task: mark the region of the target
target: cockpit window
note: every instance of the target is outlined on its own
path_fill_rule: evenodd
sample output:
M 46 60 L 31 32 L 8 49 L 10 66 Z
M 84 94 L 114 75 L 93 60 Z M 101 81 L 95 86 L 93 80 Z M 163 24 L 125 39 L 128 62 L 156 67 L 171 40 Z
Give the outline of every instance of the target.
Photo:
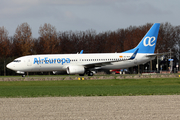
M 21 60 L 15 60 L 12 62 L 21 62 Z

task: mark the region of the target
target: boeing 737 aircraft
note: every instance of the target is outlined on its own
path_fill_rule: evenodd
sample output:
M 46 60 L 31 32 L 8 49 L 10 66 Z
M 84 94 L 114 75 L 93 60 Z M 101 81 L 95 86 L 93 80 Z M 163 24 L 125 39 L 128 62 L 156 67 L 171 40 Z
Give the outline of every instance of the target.
M 35 55 L 31 55 L 20 57 L 16 59 L 12 62 L 7 65 L 7 69 L 8 68 L 17 72 L 18 73 L 24 74 L 26 72 L 35 72 L 56 71 L 64 71 L 68 73 L 66 74 L 77 74 L 81 75 L 88 74 L 89 76 L 93 76 L 93 74 L 92 70 L 97 69 L 103 69 L 107 70 L 116 69 L 120 69 L 131 67 L 139 64 L 143 64 L 154 59 L 158 55 L 154 53 L 158 35 L 160 24 L 161 23 L 155 23 L 147 33 L 136 47 L 130 50 L 120 53 L 107 53 L 85 54 L 53 54 Z

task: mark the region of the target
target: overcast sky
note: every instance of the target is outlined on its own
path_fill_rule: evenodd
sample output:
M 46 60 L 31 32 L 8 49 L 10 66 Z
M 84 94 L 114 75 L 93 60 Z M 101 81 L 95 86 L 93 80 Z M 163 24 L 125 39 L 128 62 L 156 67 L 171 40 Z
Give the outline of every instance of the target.
M 39 27 L 45 23 L 49 23 L 56 27 L 57 32 L 60 31 L 70 31 L 68 30 L 77 31 L 84 31 L 90 29 L 96 30 L 97 33 L 111 30 L 112 31 L 116 30 L 119 28 L 126 28 L 130 26 L 130 25 L 135 26 L 143 25 L 147 23 L 152 23 L 159 22 L 161 23 L 168 22 L 175 26 L 180 25 L 180 0 L 0 0 L 0 27 L 3 26 L 8 30 L 10 36 L 14 35 L 17 26 L 25 22 L 27 22 L 30 26 L 34 37 L 38 38 L 39 34 L 38 33 Z

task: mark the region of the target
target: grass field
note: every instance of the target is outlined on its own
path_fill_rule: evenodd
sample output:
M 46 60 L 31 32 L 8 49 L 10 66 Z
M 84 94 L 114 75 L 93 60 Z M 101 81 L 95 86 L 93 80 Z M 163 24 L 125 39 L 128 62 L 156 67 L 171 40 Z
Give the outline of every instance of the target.
M 151 79 L 134 79 L 112 80 L 88 80 L 80 81 L 76 80 L 50 81 L 11 81 L 3 82 L 5 81 L 0 82 L 0 97 L 29 97 L 60 96 L 122 96 L 124 95 L 129 96 L 134 95 L 132 96 L 139 95 L 175 95 L 175 94 L 179 95 L 180 93 L 180 78 L 158 78 L 154 79 L 150 78 Z

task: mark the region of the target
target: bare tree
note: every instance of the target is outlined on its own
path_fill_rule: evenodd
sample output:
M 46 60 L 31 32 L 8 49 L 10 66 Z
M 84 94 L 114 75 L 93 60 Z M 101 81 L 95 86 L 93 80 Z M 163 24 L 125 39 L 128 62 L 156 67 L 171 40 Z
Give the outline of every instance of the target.
M 1 45 L 0 50 L 0 56 L 2 60 L 3 58 L 4 62 L 4 76 L 6 76 L 6 66 L 5 68 L 6 63 L 5 59 L 7 58 L 8 55 L 9 57 L 11 49 L 9 40 L 8 39 L 8 31 L 3 27 L 5 26 L 1 27 L 0 28 L 0 47 Z
M 39 39 L 40 50 L 41 52 L 39 53 L 50 53 L 48 54 L 53 53 L 58 53 L 58 48 L 57 50 L 59 43 L 57 37 L 57 35 L 56 28 L 50 24 L 45 23 L 43 26 L 40 26 L 39 31 L 40 36 Z
M 14 52 L 18 53 L 15 55 L 19 56 L 22 56 L 31 54 L 33 45 L 34 45 L 32 37 L 32 34 L 30 26 L 26 23 L 22 23 L 21 25 L 17 27 L 14 37 Z
M 11 46 L 10 48 L 10 43 L 8 39 L 8 31 L 3 27 L 5 26 L 1 27 L 0 28 L 0 47 L 1 45 L 0 50 L 0 56 L 2 57 L 6 57 L 10 54 Z

